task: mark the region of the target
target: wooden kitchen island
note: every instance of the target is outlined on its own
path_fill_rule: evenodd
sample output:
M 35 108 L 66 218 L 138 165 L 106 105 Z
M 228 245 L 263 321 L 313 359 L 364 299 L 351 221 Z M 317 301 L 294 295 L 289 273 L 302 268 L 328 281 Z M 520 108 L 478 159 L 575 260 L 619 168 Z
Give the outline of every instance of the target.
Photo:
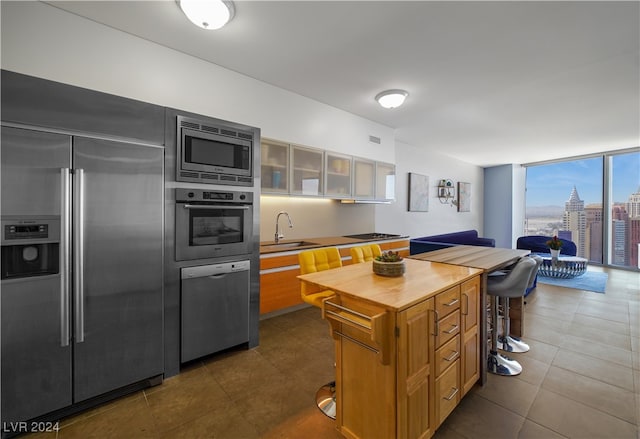
M 322 314 L 330 325 L 332 335 L 336 342 L 336 427 L 347 438 L 429 438 L 480 376 L 480 269 L 405 258 L 406 273 L 399 277 L 383 277 L 373 273 L 371 263 L 364 263 L 298 276 L 302 282 L 335 291 L 335 295 L 324 300 Z
M 438 262 L 477 268 L 482 270 L 480 304 L 481 309 L 487 309 L 487 279 L 489 274 L 515 263 L 519 259 L 529 254 L 530 250 L 513 249 L 463 245 L 458 245 L 433 251 L 410 256 L 411 258 L 424 261 Z M 511 334 L 521 338 L 524 326 L 524 297 L 510 298 Z M 483 340 L 487 340 L 487 333 L 486 314 L 482 314 L 480 335 Z M 487 378 L 487 371 L 486 362 L 481 362 L 480 384 L 485 385 Z M 481 358 L 487 358 L 487 344 L 481 344 Z

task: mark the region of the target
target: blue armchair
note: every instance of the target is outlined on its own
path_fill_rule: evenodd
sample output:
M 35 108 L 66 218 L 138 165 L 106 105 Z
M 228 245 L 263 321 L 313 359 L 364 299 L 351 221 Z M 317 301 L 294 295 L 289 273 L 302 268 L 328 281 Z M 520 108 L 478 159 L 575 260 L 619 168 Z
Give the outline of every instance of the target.
M 518 237 L 516 245 L 517 249 L 522 249 L 531 251 L 532 253 L 549 254 L 549 249 L 545 243 L 553 237 L 538 235 L 531 235 L 529 236 Z M 562 243 L 561 254 L 569 256 L 576 256 L 577 248 L 574 242 L 565 239 L 559 238 Z M 532 286 L 526 289 L 525 298 L 537 285 L 537 274 L 532 285 Z

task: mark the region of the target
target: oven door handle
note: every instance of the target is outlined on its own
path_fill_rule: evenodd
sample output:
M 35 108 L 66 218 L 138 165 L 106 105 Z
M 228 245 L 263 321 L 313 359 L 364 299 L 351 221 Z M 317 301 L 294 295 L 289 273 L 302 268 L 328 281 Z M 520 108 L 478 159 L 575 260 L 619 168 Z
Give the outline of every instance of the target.
M 230 205 L 215 205 L 217 206 L 209 205 L 197 205 L 185 204 L 184 207 L 186 209 L 209 209 L 213 210 L 226 209 L 247 210 L 251 207 L 247 205 L 240 206 Z

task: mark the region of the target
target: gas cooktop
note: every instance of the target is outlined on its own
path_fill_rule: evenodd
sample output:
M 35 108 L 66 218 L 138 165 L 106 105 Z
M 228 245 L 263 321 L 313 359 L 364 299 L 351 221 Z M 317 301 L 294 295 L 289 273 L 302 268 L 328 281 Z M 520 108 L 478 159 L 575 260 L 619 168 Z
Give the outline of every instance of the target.
M 345 235 L 342 237 L 357 239 L 368 240 L 373 239 L 377 239 L 396 238 L 402 236 L 400 235 L 395 234 L 375 233 L 362 233 L 364 234 Z

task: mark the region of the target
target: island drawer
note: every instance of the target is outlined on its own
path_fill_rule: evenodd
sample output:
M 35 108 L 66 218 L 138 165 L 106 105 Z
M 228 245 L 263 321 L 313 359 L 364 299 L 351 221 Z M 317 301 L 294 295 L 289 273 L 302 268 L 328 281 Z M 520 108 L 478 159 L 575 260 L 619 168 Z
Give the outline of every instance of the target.
M 329 322 L 334 339 L 340 338 L 375 353 L 381 364 L 389 364 L 393 324 L 388 312 L 383 308 L 337 296 L 333 296 L 323 300 L 322 317 Z
M 460 286 L 458 285 L 436 295 L 435 308 L 440 317 L 444 317 L 454 311 L 460 309 Z
M 458 310 L 442 318 L 441 318 L 436 314 L 437 318 L 435 331 L 436 337 L 436 348 L 438 348 L 453 338 L 460 333 L 460 311 Z
M 444 374 L 436 379 L 436 397 L 435 401 L 436 415 L 436 421 L 438 426 L 442 423 L 458 404 L 460 400 L 459 371 L 459 366 L 460 362 L 456 361 L 453 366 L 448 369 Z
M 460 335 L 456 335 L 436 351 L 435 362 L 435 376 L 437 377 L 460 358 Z

